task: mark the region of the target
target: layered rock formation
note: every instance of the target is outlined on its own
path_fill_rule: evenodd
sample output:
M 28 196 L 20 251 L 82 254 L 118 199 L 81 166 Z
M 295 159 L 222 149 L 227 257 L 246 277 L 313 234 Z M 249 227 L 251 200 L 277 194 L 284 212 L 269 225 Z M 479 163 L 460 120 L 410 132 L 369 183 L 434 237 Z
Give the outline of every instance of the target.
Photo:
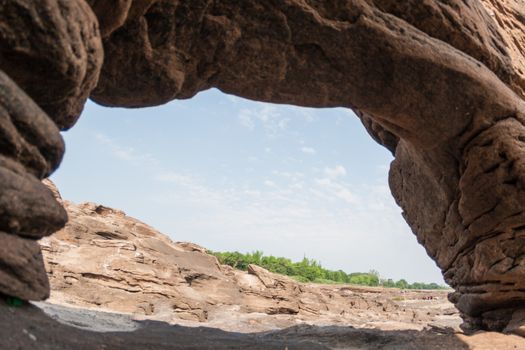
M 50 292 L 39 247 L 35 240 L 52 233 L 63 227 L 67 220 L 66 212 L 54 199 L 49 189 L 39 181 L 48 176 L 58 167 L 64 152 L 64 144 L 58 130 L 72 126 L 80 114 L 87 97 L 96 84 L 102 62 L 102 46 L 96 18 L 88 5 L 82 0 L 46 0 L 42 1 L 22 0 L 18 1 L 2 0 L 0 4 L 0 232 L 1 261 L 0 276 L 0 292 L 26 299 L 46 299 Z
M 2 126 L 1 169 L 0 208 L 4 214 L 0 230 L 7 233 L 16 256 L 30 255 L 24 270 L 7 256 L 1 271 L 22 284 L 16 288 L 0 285 L 0 291 L 25 297 L 45 297 L 45 285 L 27 276 L 43 274 L 38 257 L 23 246 L 35 243 L 26 239 L 44 236 L 64 224 L 64 214 L 49 198 L 49 194 L 36 180 L 47 176 L 59 163 L 62 150 L 57 130 L 71 127 L 77 117 L 87 96 L 104 105 L 134 107 L 157 105 L 178 98 L 189 98 L 203 89 L 216 87 L 225 92 L 257 100 L 317 107 L 345 106 L 357 111 L 372 136 L 396 155 L 389 174 L 392 191 L 414 233 L 442 270 L 447 282 L 457 290 L 451 297 L 471 327 L 500 330 L 510 321 L 517 322 L 525 306 L 524 264 L 525 208 L 525 100 L 525 7 L 522 0 L 406 0 L 338 0 L 329 2 L 313 0 L 258 1 L 168 0 L 124 0 L 115 2 L 75 0 L 1 0 L 0 5 L 0 69 L 9 75 L 0 80 L 2 95 Z M 17 119 L 17 115 L 31 116 L 30 123 Z M 21 113 L 16 101 L 32 111 Z M 33 211 L 23 211 L 30 204 Z
M 215 257 L 207 254 L 205 249 L 192 243 L 174 242 L 151 227 L 126 215 L 121 211 L 90 203 L 78 205 L 65 201 L 69 217 L 67 226 L 55 234 L 40 240 L 52 289 L 50 302 L 74 307 L 128 313 L 139 319 L 145 318 L 180 324 L 213 326 L 224 330 L 249 332 L 283 328 L 305 322 L 318 325 L 347 325 L 388 329 L 420 329 L 432 327 L 453 328 L 459 324 L 458 314 L 446 298 L 446 291 L 420 291 L 402 292 L 398 290 L 343 286 L 327 286 L 302 284 L 284 276 L 273 274 L 258 266 L 250 265 L 246 273 L 218 263 Z

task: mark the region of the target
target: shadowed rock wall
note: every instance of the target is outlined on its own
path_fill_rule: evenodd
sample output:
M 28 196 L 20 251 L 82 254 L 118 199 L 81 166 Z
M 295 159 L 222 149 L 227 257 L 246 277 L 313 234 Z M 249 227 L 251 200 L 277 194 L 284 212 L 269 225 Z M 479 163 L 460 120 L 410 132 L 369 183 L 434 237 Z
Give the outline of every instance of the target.
M 0 81 L 3 91 L 29 99 L 16 84 L 49 115 L 40 112 L 45 120 L 52 120 L 61 129 L 73 125 L 88 94 L 98 103 L 110 106 L 138 107 L 158 105 L 174 99 L 188 98 L 205 89 L 216 87 L 225 92 L 261 101 L 316 107 L 350 107 L 357 112 L 372 137 L 395 154 L 389 177 L 392 192 L 418 239 L 443 272 L 447 282 L 457 290 L 450 297 L 463 314 L 468 327 L 502 330 L 525 303 L 525 46 L 525 7 L 522 0 L 412 0 L 408 1 L 380 0 L 268 0 L 264 1 L 202 0 L 124 0 L 111 2 L 88 0 L 65 1 L 0 0 L 0 67 L 16 83 Z M 20 173 L 35 180 L 46 176 L 59 163 L 60 156 L 47 171 L 36 174 L 20 151 L 8 153 L 3 145 L 0 153 L 21 168 Z M 43 126 L 19 125 L 14 140 L 40 141 L 28 126 L 43 132 Z M 21 230 L 8 225 L 0 230 L 23 237 L 33 228 Z M 40 236 L 50 233 L 65 222 L 62 216 L 56 225 L 41 226 Z M 17 196 L 29 196 L 34 190 L 17 187 Z M 10 204 L 3 204 L 6 220 L 11 222 Z M 44 207 L 31 198 L 33 213 Z M 26 212 L 31 223 L 39 215 Z M 8 198 L 3 185 L 0 198 Z M 48 207 L 56 206 L 47 199 Z M 28 274 L 20 270 L 20 278 Z

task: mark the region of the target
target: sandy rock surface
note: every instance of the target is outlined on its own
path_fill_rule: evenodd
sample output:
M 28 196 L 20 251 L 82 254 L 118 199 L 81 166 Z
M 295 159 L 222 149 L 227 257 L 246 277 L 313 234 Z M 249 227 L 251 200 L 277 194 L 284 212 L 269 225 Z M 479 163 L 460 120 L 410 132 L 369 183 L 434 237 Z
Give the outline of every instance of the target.
M 525 326 L 525 56 L 525 7 L 522 0 L 280 0 L 118 0 L 0 0 L 0 214 L 0 244 L 12 249 L 2 257 L 1 274 L 14 283 L 0 283 L 0 292 L 42 301 L 48 294 L 42 260 L 34 250 L 37 246 L 34 241 L 63 227 L 67 217 L 39 181 L 52 173 L 60 163 L 64 149 L 59 131 L 73 127 L 89 95 L 97 103 L 110 106 L 133 107 L 156 106 L 175 99 L 190 98 L 200 91 L 212 88 L 254 100 L 314 107 L 345 107 L 357 112 L 372 137 L 396 156 L 390 167 L 389 183 L 392 193 L 414 233 L 455 291 L 450 299 L 460 311 L 466 328 L 498 331 Z M 192 304 L 171 306 L 187 319 L 208 319 L 210 305 L 195 294 Z M 213 295 L 235 297 L 226 273 L 208 270 L 215 281 Z M 277 303 L 260 302 L 263 307 L 301 314 L 303 304 L 285 299 Z M 110 277 L 103 275 L 105 285 L 116 290 L 127 283 L 114 271 Z M 147 268 L 141 281 L 125 286 L 128 293 L 138 292 L 152 274 Z M 178 285 L 180 277 L 201 284 L 200 278 L 165 271 L 174 278 L 167 283 Z M 106 243 L 101 236 L 98 245 L 124 244 L 117 249 L 134 254 L 129 242 Z M 144 299 L 144 313 L 155 313 L 147 303 Z M 81 272 L 81 278 L 101 279 Z M 287 296 L 295 292 L 283 287 Z M 101 296 L 100 304 L 109 302 Z
M 395 289 L 372 288 L 352 286 L 301 284 L 287 277 L 271 273 L 260 267 L 251 264 L 246 273 L 218 263 L 216 258 L 206 253 L 206 249 L 191 243 L 175 242 L 151 227 L 126 215 L 121 211 L 90 203 L 78 205 L 64 201 L 70 220 L 63 230 L 40 241 L 52 290 L 50 302 L 84 308 L 133 314 L 134 319 L 153 319 L 179 324 L 200 324 L 232 331 L 250 332 L 281 328 L 304 323 L 319 325 L 349 325 L 368 328 L 421 330 L 427 328 L 455 330 L 460 321 L 457 311 L 447 299 L 447 291 L 403 291 Z
M 0 304 L 0 315 L 16 314 L 21 327 L 32 326 L 19 336 L 9 335 L 0 342 L 6 344 L 23 344 L 32 350 L 33 338 L 44 339 L 51 349 L 66 349 L 73 344 L 81 350 L 104 345 L 119 349 L 242 349 L 247 347 L 258 349 L 427 349 L 525 349 L 525 340 L 517 336 L 494 333 L 462 334 L 458 326 L 461 321 L 458 312 L 447 299 L 447 291 L 406 291 L 395 289 L 339 285 L 303 284 L 251 264 L 246 273 L 221 264 L 202 247 L 188 242 L 174 242 L 156 230 L 118 210 L 91 203 L 77 205 L 64 200 L 71 221 L 63 230 L 40 241 L 43 251 L 52 291 L 48 302 L 36 304 L 38 309 L 33 307 L 9 308 Z

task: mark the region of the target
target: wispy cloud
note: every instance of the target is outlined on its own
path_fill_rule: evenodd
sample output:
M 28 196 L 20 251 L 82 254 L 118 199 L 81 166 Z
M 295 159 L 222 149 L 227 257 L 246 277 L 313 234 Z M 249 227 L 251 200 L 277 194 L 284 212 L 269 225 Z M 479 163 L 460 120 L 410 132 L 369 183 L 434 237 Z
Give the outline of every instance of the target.
M 151 155 L 146 153 L 142 153 L 137 151 L 132 147 L 123 146 L 113 139 L 101 133 L 95 133 L 94 137 L 97 142 L 105 146 L 112 155 L 120 160 L 125 161 L 131 163 L 135 165 L 144 165 L 148 163 L 158 163 L 155 157 Z
M 345 167 L 341 165 L 337 165 L 331 168 L 327 166 L 324 170 L 324 172 L 327 177 L 331 179 L 335 179 L 346 176 L 347 172 Z
M 270 187 L 274 187 L 276 186 L 275 182 L 274 182 L 270 180 L 265 180 L 264 183 L 265 186 Z
M 286 130 L 291 119 L 283 116 L 278 108 L 272 105 L 263 105 L 262 107 L 250 109 L 246 108 L 240 110 L 238 117 L 240 124 L 248 129 L 253 130 L 259 125 L 269 134 L 273 136 L 282 131 Z
M 324 178 L 320 179 L 316 179 L 315 183 L 324 191 L 320 193 L 325 200 L 331 197 L 340 199 L 350 204 L 357 204 L 360 200 L 356 194 L 351 190 L 351 186 L 347 184 L 335 181 L 330 178 Z
M 311 147 L 308 147 L 304 146 L 301 148 L 301 152 L 305 153 L 306 154 L 313 155 L 317 153 L 315 149 Z

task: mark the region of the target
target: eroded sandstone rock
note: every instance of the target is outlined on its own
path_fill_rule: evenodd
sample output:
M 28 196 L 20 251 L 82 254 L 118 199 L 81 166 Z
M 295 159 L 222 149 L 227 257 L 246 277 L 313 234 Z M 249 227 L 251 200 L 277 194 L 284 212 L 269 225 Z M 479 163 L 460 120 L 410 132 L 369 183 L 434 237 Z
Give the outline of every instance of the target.
M 49 284 L 44 266 L 40 247 L 36 241 L 5 233 L 0 231 L 0 289 L 3 294 L 12 295 L 27 300 L 43 300 L 49 297 Z
M 50 190 L 39 181 L 42 177 L 47 176 L 58 166 L 64 151 L 64 145 L 58 129 L 42 110 L 8 77 L 0 70 L 0 237 L 0 290 L 2 294 L 13 295 L 24 299 L 39 300 L 46 299 L 49 295 L 49 286 L 39 246 L 35 239 L 51 234 L 64 225 L 67 219 L 67 214 L 60 204 L 56 202 Z
M 357 110 L 371 135 L 396 155 L 389 175 L 392 191 L 414 233 L 443 271 L 446 279 L 457 291 L 451 297 L 472 327 L 501 330 L 516 310 L 525 307 L 523 286 L 521 231 L 525 223 L 523 215 L 525 169 L 521 165 L 525 108 L 523 99 L 525 62 L 523 38 L 525 6 L 518 0 L 496 1 L 452 0 L 396 1 L 384 0 L 306 1 L 288 0 L 283 2 L 179 1 L 158 0 L 141 16 L 127 22 L 104 40 L 106 56 L 99 84 L 92 94 L 93 100 L 106 105 L 137 107 L 160 104 L 176 98 L 187 98 L 204 89 L 216 87 L 225 92 L 257 100 L 317 107 L 344 106 Z M 156 77 L 136 81 L 135 76 Z
M 96 18 L 91 9 L 84 0 L 0 0 L 0 69 L 7 73 L 49 116 L 60 129 L 67 129 L 73 125 L 81 113 L 84 103 L 97 82 L 103 56 L 101 39 Z
M 104 38 L 105 57 L 98 85 L 90 96 L 103 105 L 137 107 L 157 105 L 178 98 L 188 98 L 205 89 L 215 87 L 223 91 L 256 100 L 316 107 L 349 107 L 357 111 L 371 135 L 395 154 L 389 179 L 393 193 L 414 233 L 443 271 L 446 281 L 457 290 L 451 297 L 472 327 L 500 330 L 525 306 L 523 287 L 523 246 L 525 169 L 522 163 L 525 125 L 525 57 L 524 28 L 525 8 L 521 0 L 413 0 L 409 1 L 375 0 L 300 1 L 126 0 L 111 2 L 75 0 L 0 1 L 0 67 L 36 102 L 61 129 L 72 126 L 97 78 L 102 57 L 97 15 Z M 45 207 L 51 195 L 35 183 L 57 167 L 62 152 L 54 152 L 55 131 L 45 124 L 3 118 L 2 124 L 1 177 L 7 179 L 0 192 L 1 230 L 34 238 L 49 233 L 64 221 L 59 209 Z M 98 241 L 94 245 L 112 247 L 114 243 Z M 127 242 L 119 250 L 132 251 Z M 26 211 L 31 204 L 36 213 Z M 23 96 L 19 90 L 11 96 Z
M 131 21 L 137 17 L 143 15 L 146 11 L 156 0 L 119 0 L 115 1 L 93 0 L 86 0 L 96 15 L 98 19 L 100 30 L 102 37 L 106 37 L 119 28 L 127 21 Z
M 52 192 L 40 181 L 52 173 L 59 165 L 64 152 L 64 144 L 58 129 L 67 129 L 76 121 L 91 90 L 96 84 L 102 61 L 102 46 L 97 20 L 90 7 L 84 1 L 46 0 L 42 1 L 12 0 L 0 2 L 0 234 L 0 245 L 3 250 L 2 255 L 0 293 L 16 296 L 25 299 L 40 300 L 49 297 L 49 287 L 38 244 L 34 240 L 50 234 L 63 227 L 68 217 L 61 204 L 56 201 Z
M 38 238 L 53 233 L 64 225 L 67 219 L 66 212 L 54 199 L 49 189 L 40 182 L 42 178 L 49 175 L 58 165 L 61 160 L 64 150 L 64 145 L 58 129 L 42 110 L 12 81 L 5 74 L 0 71 L 0 135 L 1 139 L 0 158 L 0 177 L 2 185 L 0 189 L 0 231 L 27 237 Z
M 146 318 L 180 324 L 213 326 L 232 331 L 259 331 L 287 327 L 305 322 L 321 325 L 347 325 L 385 329 L 422 329 L 431 325 L 452 330 L 460 322 L 457 312 L 446 299 L 446 291 L 405 291 L 349 286 L 301 284 L 287 277 L 271 273 L 260 267 L 251 264 L 246 273 L 221 264 L 202 247 L 189 242 L 174 242 L 151 227 L 118 210 L 91 203 L 76 205 L 65 200 L 70 219 L 64 230 L 40 240 L 52 289 L 50 302 L 91 309 L 131 313 L 137 318 Z

